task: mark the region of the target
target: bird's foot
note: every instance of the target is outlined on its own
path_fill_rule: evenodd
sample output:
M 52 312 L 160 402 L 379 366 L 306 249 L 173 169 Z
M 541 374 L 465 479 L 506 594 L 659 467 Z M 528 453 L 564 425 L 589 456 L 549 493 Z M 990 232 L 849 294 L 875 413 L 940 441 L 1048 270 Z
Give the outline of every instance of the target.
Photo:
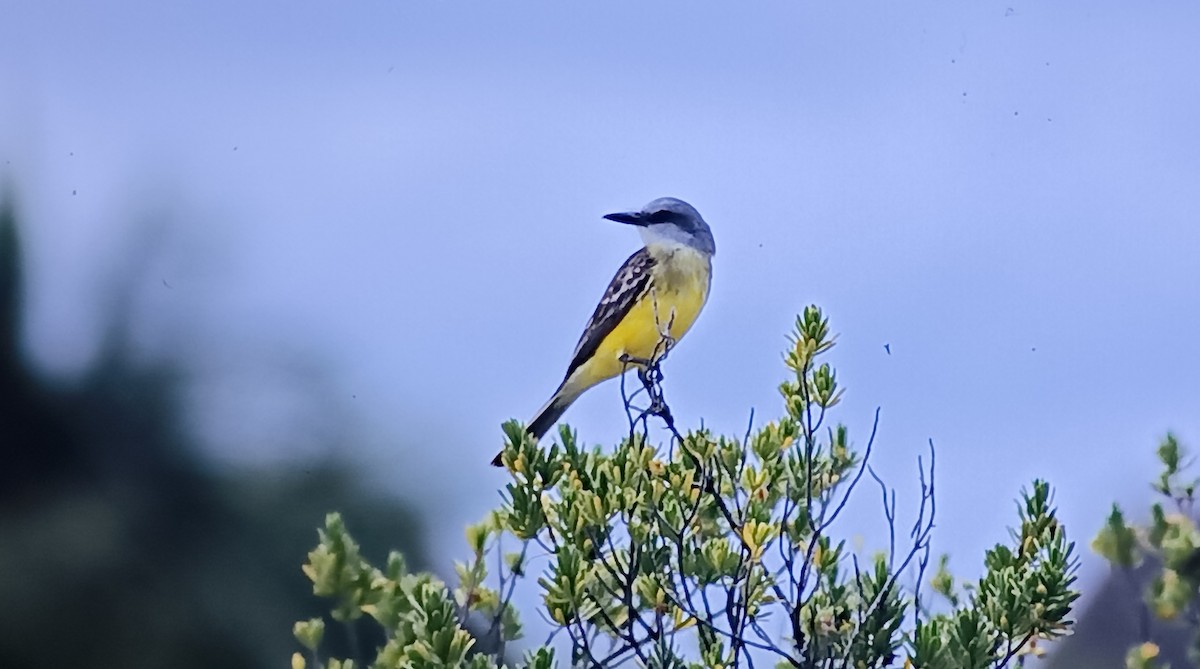
M 654 361 L 647 359 L 629 355 L 628 353 L 622 353 L 618 359 L 623 365 L 630 365 L 639 367 L 644 369 L 651 367 L 654 363 Z

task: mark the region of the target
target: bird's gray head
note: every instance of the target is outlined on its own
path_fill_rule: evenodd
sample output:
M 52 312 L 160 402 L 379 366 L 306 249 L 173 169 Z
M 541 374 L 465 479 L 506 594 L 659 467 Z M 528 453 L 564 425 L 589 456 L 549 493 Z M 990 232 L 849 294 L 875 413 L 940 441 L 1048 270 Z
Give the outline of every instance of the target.
M 654 200 L 637 212 L 615 213 L 604 216 L 606 219 L 639 226 L 645 243 L 673 243 L 687 246 L 711 255 L 715 253 L 715 242 L 709 227 L 697 210 L 687 203 L 675 198 L 665 197 Z

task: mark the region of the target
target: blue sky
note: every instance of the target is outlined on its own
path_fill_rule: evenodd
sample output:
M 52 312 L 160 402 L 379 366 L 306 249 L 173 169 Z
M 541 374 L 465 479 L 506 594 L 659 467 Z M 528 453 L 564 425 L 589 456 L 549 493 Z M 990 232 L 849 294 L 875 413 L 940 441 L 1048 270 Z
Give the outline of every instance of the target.
M 1143 504 L 1157 439 L 1169 428 L 1200 449 L 1200 268 L 1200 86 L 1194 3 L 419 2 L 101 3 L 7 1 L 0 29 L 0 167 L 19 191 L 31 249 L 30 349 L 48 370 L 68 377 L 94 354 L 106 283 L 156 219 L 169 222 L 139 288 L 139 336 L 147 346 L 189 351 L 199 374 L 193 418 L 217 457 L 230 462 L 310 458 L 331 433 L 341 452 L 371 465 L 381 485 L 446 511 L 436 546 L 462 554 L 460 527 L 491 508 L 504 478 L 485 465 L 498 446 L 501 420 L 530 417 L 558 382 L 580 329 L 615 268 L 639 244 L 633 232 L 599 217 L 668 194 L 691 201 L 712 225 L 719 249 L 710 304 L 668 367 L 668 395 L 678 419 L 740 434 L 753 407 L 760 419 L 776 415 L 783 340 L 796 312 L 815 301 L 842 335 L 832 357 L 848 390 L 840 416 L 864 440 L 874 407 L 883 407 L 876 465 L 911 503 L 916 460 L 930 438 L 939 446 L 939 544 L 968 575 L 1014 515 L 1010 499 L 1034 476 L 1052 480 L 1066 524 L 1085 545 L 1112 498 Z M 623 430 L 616 385 L 591 392 L 566 415 L 589 443 L 612 443 Z M 872 494 L 852 516 L 870 547 L 879 517 Z M 296 390 L 298 379 L 319 378 L 329 390 L 318 398 Z M 1085 577 L 1105 573 L 1085 552 Z M 282 377 L 275 360 L 304 363 Z

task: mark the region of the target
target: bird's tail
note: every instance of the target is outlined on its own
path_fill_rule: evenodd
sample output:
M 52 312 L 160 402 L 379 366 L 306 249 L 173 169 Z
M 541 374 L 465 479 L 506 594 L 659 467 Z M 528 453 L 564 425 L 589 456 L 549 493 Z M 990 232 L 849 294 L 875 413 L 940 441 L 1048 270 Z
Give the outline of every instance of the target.
M 561 387 L 526 427 L 526 432 L 532 436 L 539 439 L 553 426 L 572 403 L 577 396 L 570 396 L 563 393 Z M 498 467 L 503 466 L 502 457 L 504 451 L 500 451 L 491 462 L 492 466 Z
M 556 394 L 538 413 L 536 417 L 529 423 L 526 429 L 527 433 L 539 439 L 555 424 L 571 404 L 574 398 L 565 397 L 560 394 Z

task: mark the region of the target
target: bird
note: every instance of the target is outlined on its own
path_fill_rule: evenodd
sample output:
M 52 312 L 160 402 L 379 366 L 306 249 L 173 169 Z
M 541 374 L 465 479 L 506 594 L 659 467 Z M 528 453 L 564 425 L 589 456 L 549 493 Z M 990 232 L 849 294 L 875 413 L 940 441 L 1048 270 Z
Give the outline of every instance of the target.
M 644 246 L 628 258 L 612 278 L 579 339 L 562 381 L 550 398 L 526 426 L 526 433 L 540 439 L 584 392 L 602 382 L 617 377 L 631 366 L 644 368 L 659 352 L 664 337 L 675 344 L 688 332 L 706 303 L 710 291 L 715 242 L 709 225 L 694 207 L 679 198 L 663 197 L 652 201 L 640 210 L 604 215 L 605 219 L 637 227 Z M 491 461 L 494 466 L 503 466 L 502 452 Z

